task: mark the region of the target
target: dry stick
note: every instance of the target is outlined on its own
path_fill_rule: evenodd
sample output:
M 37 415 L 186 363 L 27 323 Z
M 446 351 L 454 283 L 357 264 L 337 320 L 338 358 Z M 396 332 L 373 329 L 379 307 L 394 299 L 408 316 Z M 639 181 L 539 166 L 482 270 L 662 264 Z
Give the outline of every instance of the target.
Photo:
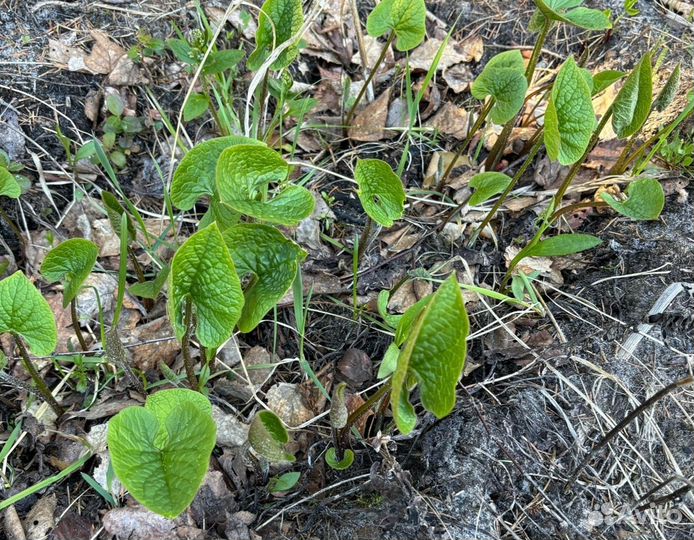
M 185 326 L 185 332 L 182 341 L 182 349 L 184 364 L 187 376 L 191 389 L 199 391 L 198 381 L 194 371 L 194 365 L 190 353 L 190 339 L 192 324 L 192 303 L 191 298 L 189 295 L 186 300 L 185 309 L 186 311 L 184 324 Z
M 29 373 L 43 398 L 55 412 L 58 417 L 62 416 L 64 414 L 64 410 L 58 403 L 32 363 L 30 359 L 27 351 L 23 344 L 21 339 L 18 335 L 14 334 L 15 342 L 21 356 L 25 368 Z
M 373 226 L 373 222 L 371 218 L 367 215 L 366 222 L 361 234 L 359 238 L 358 244 L 357 261 L 360 261 L 366 249 L 370 234 Z
M 76 299 L 73 299 L 70 303 L 70 310 L 72 322 L 73 329 L 81 348 L 83 352 L 88 352 L 88 347 L 81 331 L 80 324 L 76 307 Z
M 347 116 L 345 122 L 346 127 L 350 126 L 355 113 L 356 109 L 367 90 L 385 57 L 395 37 L 395 33 L 391 32 L 380 55 L 369 74 L 369 75 L 360 91 Z
M 549 222 L 556 222 L 561 216 L 586 208 L 603 208 L 609 206 L 607 203 L 600 201 L 588 201 L 574 204 L 563 207 L 558 210 L 554 212 L 550 218 Z
M 355 411 L 349 414 L 346 425 L 340 431 L 339 436 L 340 440 L 344 440 L 345 435 L 348 434 L 352 426 L 378 402 L 382 398 L 390 392 L 392 388 L 392 380 L 390 380 L 385 383 Z
M 568 489 L 569 485 L 574 483 L 582 469 L 588 464 L 596 452 L 607 445 L 613 439 L 633 420 L 649 407 L 676 389 L 690 385 L 694 383 L 694 377 L 690 376 L 670 384 L 657 392 L 650 398 L 645 401 L 629 414 L 620 422 L 597 444 L 592 448 L 576 469 L 571 477 L 565 484 L 565 490 Z
M 350 5 L 351 13 L 353 18 L 356 36 L 357 36 L 357 41 L 365 79 L 368 77 L 369 70 L 368 61 L 368 57 L 364 40 L 364 38 L 361 26 L 359 22 L 359 14 L 356 0 L 350 0 Z M 374 92 L 371 84 L 366 85 L 369 99 L 374 100 Z

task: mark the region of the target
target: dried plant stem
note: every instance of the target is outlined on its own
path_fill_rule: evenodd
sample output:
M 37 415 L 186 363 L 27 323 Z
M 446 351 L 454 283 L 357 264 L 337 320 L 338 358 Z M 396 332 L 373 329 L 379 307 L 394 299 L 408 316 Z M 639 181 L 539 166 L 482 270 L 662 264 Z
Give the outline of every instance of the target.
M 76 299 L 73 299 L 70 303 L 70 310 L 73 329 L 81 348 L 83 352 L 88 352 L 88 347 L 85 340 L 81 330 L 79 319 L 76 306 Z
M 21 338 L 15 334 L 14 336 L 16 345 L 22 359 L 25 368 L 29 373 L 37 388 L 42 397 L 59 417 L 64 414 L 64 409 L 60 406 L 34 366 L 30 359 L 27 351 L 22 342 Z
M 392 381 L 388 380 L 371 396 L 357 409 L 349 415 L 345 427 L 340 430 L 340 435 L 347 433 L 355 423 L 385 396 L 392 390 Z
M 185 311 L 185 319 L 184 323 L 185 327 L 185 332 L 181 342 L 184 364 L 187 376 L 191 389 L 199 391 L 199 386 L 197 378 L 194 371 L 194 365 L 190 353 L 190 341 L 192 326 L 192 301 L 190 297 L 186 298 Z

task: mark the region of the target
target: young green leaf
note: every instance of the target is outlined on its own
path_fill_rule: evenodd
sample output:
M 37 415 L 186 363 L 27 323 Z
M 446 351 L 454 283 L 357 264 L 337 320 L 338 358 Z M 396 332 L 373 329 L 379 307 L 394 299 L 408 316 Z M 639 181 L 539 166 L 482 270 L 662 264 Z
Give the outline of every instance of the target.
M 399 322 L 403 315 L 393 315 L 388 312 L 388 305 L 390 298 L 390 291 L 386 290 L 381 290 L 377 298 L 377 305 L 379 314 L 384 321 L 387 325 L 394 329 L 398 326 Z
M 343 453 L 343 459 L 338 461 L 337 454 L 335 448 L 331 447 L 326 451 L 325 458 L 326 462 L 333 470 L 340 471 L 348 469 L 353 464 L 354 460 L 354 455 L 353 451 L 349 449 L 345 449 Z
M 277 47 L 293 38 L 302 27 L 304 20 L 301 0 L 266 0 L 261 9 L 256 36 L 256 48 L 248 59 L 247 64 L 248 68 L 254 71 L 259 69 Z M 273 63 L 271 67 L 274 70 L 280 70 L 289 66 L 299 53 L 298 45 L 294 44 L 285 49 Z
M 257 140 L 239 136 L 229 136 L 209 140 L 198 144 L 185 155 L 174 174 L 171 189 L 171 199 L 174 205 L 181 210 L 190 210 L 201 197 L 214 195 L 215 191 L 215 173 L 219 157 L 224 150 L 232 146 L 240 144 L 247 145 L 255 144 L 263 146 L 265 144 Z
M 210 403 L 202 394 L 190 390 L 177 389 L 161 391 L 148 397 L 144 407 L 128 407 L 111 419 L 108 426 L 108 445 L 115 474 L 134 498 L 150 510 L 167 518 L 175 518 L 191 504 L 205 477 L 216 438 L 216 428 Z
M 510 177 L 504 174 L 496 172 L 484 172 L 474 176 L 469 182 L 469 186 L 475 190 L 468 202 L 468 206 L 479 206 L 494 196 L 504 191 L 512 181 Z
M 249 430 L 248 439 L 251 446 L 256 452 L 270 461 L 277 462 L 286 461 L 293 462 L 296 458 L 285 450 L 285 446 L 289 441 L 289 436 L 281 421 L 275 414 L 270 411 L 265 410 L 257 413 L 252 422 Z
M 78 294 L 83 283 L 90 274 L 97 260 L 99 249 L 97 245 L 88 240 L 76 238 L 63 242 L 48 253 L 41 267 L 41 272 L 49 283 L 62 281 L 64 286 L 63 299 L 63 308 L 67 307 Z
M 296 244 L 286 238 L 274 227 L 257 224 L 241 224 L 223 231 L 223 236 L 235 265 L 238 275 L 242 277 L 251 276 L 250 281 L 244 292 L 245 300 L 242 313 L 238 323 L 239 331 L 246 333 L 252 331 L 263 318 L 290 289 L 300 263 L 306 256 L 306 252 Z
M 269 183 L 282 184 L 286 182 L 289 172 L 289 165 L 280 154 L 264 146 L 238 145 L 225 149 L 219 158 L 216 171 L 217 190 L 221 201 L 240 213 L 262 220 L 283 225 L 295 225 L 312 213 L 315 203 L 313 196 L 305 187 L 290 185 L 283 188 L 273 197 L 268 200 Z
M 186 123 L 200 117 L 209 109 L 210 103 L 210 99 L 206 94 L 198 93 L 192 93 L 186 102 L 183 111 L 183 118 Z
M 620 71 L 614 70 L 607 70 L 596 74 L 593 78 L 593 82 L 592 95 L 595 96 L 612 85 L 626 76 L 626 74 Z
M 180 341 L 186 331 L 185 320 L 185 305 L 189 297 L 196 316 L 196 335 L 200 343 L 207 348 L 218 348 L 232 335 L 234 326 L 241 316 L 244 300 L 239 278 L 223 238 L 216 224 L 212 225 L 192 235 L 177 251 L 172 260 L 169 289 L 169 307 L 170 317 L 177 337 Z
M 386 227 L 392 227 L 394 222 L 402 217 L 404 210 L 404 204 L 406 196 L 401 180 L 393 171 L 389 164 L 381 160 L 375 159 L 359 159 L 355 171 L 355 179 L 358 185 L 357 194 L 364 209 L 370 218 L 380 225 Z
M 611 29 L 612 25 L 609 12 L 606 12 L 581 6 L 583 0 L 535 0 L 535 3 L 539 10 L 542 16 L 554 21 L 562 22 L 568 24 L 584 29 L 597 31 Z
M 167 280 L 170 270 L 170 265 L 164 265 L 162 269 L 157 273 L 156 277 L 152 280 L 134 284 L 129 287 L 129 292 L 133 295 L 143 298 L 152 299 L 156 299 L 160 293 Z
M 0 166 L 0 196 L 4 196 L 15 199 L 19 198 L 21 194 L 21 187 L 15 178 L 15 176 L 7 170 L 7 168 Z
M 545 116 L 545 126 L 544 139 L 547 153 L 552 160 L 558 161 L 563 165 L 570 165 L 582 158 L 589 144 L 596 125 L 596 120 L 591 99 L 591 90 L 574 60 L 571 56 L 560 70 L 554 83 Z
M 454 406 L 456 398 L 456 387 L 465 363 L 467 348 L 466 339 L 469 332 L 469 321 L 458 282 L 453 274 L 439 288 L 421 313 L 409 334 L 408 338 L 398 359 L 398 365 L 392 379 L 392 398 L 394 419 L 399 430 L 406 435 L 414 428 L 413 418 L 414 412 L 412 405 L 408 402 L 409 386 L 408 378 L 413 377 L 419 385 L 422 405 L 438 418 L 442 418 L 450 413 Z
M 490 113 L 490 117 L 493 122 L 500 125 L 506 123 L 516 116 L 523 106 L 528 85 L 525 75 L 525 65 L 520 50 L 501 52 L 489 61 L 482 72 L 473 83 L 471 89 L 472 95 L 479 100 L 484 100 L 487 96 L 491 96 L 495 99 L 495 103 Z
M 1 281 L 0 282 L 0 335 L 6 333 L 12 333 L 20 335 L 26 342 L 34 353 L 41 356 L 48 356 L 55 350 L 57 343 L 57 329 L 53 313 L 49 305 L 40 293 L 24 274 L 19 271 Z
M 292 489 L 296 485 L 300 478 L 301 472 L 288 472 L 271 479 L 268 485 L 268 491 L 273 495 L 286 493 Z
M 397 361 L 400 353 L 400 349 L 395 343 L 391 343 L 385 353 L 377 374 L 377 379 L 381 380 L 392 374 L 397 369 Z
M 426 8 L 424 0 L 383 0 L 376 6 L 367 19 L 367 33 L 373 37 L 379 37 L 394 31 L 397 38 L 396 45 L 397 49 L 404 52 L 413 49 L 423 42 L 426 31 Z
M 626 201 L 618 201 L 612 195 L 605 193 L 601 194 L 602 199 L 611 207 L 622 215 L 629 217 L 635 220 L 657 220 L 663 209 L 665 202 L 664 191 L 661 185 L 657 180 L 648 178 L 635 181 L 629 184 L 626 190 L 626 194 L 628 198 Z
M 412 328 L 418 319 L 421 313 L 431 300 L 432 296 L 431 295 L 421 299 L 409 308 L 407 310 L 402 316 L 396 329 L 395 339 L 394 342 L 397 347 L 401 346 L 409 336 Z
M 679 63 L 673 71 L 660 92 L 653 105 L 654 109 L 659 112 L 663 112 L 671 104 L 675 97 L 680 84 L 681 74 L 681 66 Z
M 245 55 L 244 51 L 240 49 L 230 49 L 211 52 L 208 57 L 203 68 L 203 72 L 207 75 L 212 75 L 222 73 L 238 65 Z
M 594 248 L 602 242 L 599 238 L 586 234 L 564 234 L 542 240 L 526 252 L 526 257 L 557 257 L 571 255 Z
M 651 110 L 653 92 L 652 79 L 651 53 L 645 55 L 629 76 L 614 102 L 612 123 L 615 133 L 622 139 L 629 137 L 639 132 L 649 115 Z
M 639 15 L 641 11 L 637 8 L 638 0 L 624 0 L 624 7 L 625 11 L 629 16 L 634 17 Z

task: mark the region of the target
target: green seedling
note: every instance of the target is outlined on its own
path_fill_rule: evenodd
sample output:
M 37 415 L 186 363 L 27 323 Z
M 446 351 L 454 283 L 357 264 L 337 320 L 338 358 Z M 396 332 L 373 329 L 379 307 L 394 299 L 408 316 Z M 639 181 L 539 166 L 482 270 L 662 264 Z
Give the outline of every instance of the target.
M 63 286 L 63 308 L 70 307 L 73 328 L 82 350 L 87 351 L 88 347 L 81 331 L 76 306 L 76 299 L 82 285 L 93 269 L 99 253 L 98 246 L 89 240 L 79 239 L 70 239 L 60 244 L 48 253 L 41 267 L 41 272 L 49 283 L 61 282 Z
M 658 153 L 660 158 L 669 166 L 673 168 L 688 169 L 694 164 L 694 143 L 691 139 L 685 140 L 679 134 L 675 134 L 670 142 L 665 142 L 658 147 Z
M 281 421 L 275 414 L 270 411 L 265 410 L 256 414 L 252 422 L 249 430 L 248 439 L 251 446 L 254 451 L 261 456 L 271 462 L 294 462 L 296 458 L 285 449 L 290 440 L 289 435 Z
M 58 403 L 32 363 L 24 343 L 25 341 L 33 353 L 42 356 L 47 356 L 53 353 L 57 345 L 57 329 L 53 313 L 47 302 L 36 288 L 23 273 L 17 272 L 0 282 L 0 334 L 8 333 L 13 336 L 25 368 L 32 378 L 41 395 L 59 417 L 63 414 L 63 409 Z
M 11 161 L 8 154 L 4 151 L 0 149 L 0 196 L 4 196 L 10 198 L 17 199 L 23 194 L 27 192 L 31 186 L 31 181 L 24 175 L 20 173 L 24 170 L 24 166 L 20 163 Z
M 293 489 L 299 481 L 301 474 L 300 472 L 287 472 L 277 477 L 273 477 L 268 484 L 268 491 L 272 494 L 278 496 L 284 495 Z
M 249 56 L 247 64 L 250 70 L 259 70 L 262 65 L 279 46 L 293 39 L 302 27 L 304 20 L 301 0 L 266 0 L 261 8 L 256 35 L 256 50 Z M 289 66 L 298 55 L 298 44 L 292 44 L 283 50 L 270 66 L 274 70 L 280 70 Z
M 190 505 L 201 486 L 209 466 L 210 457 L 216 441 L 216 426 L 212 418 L 212 408 L 209 400 L 200 393 L 182 389 L 161 391 L 148 397 L 144 407 L 127 407 L 110 420 L 108 427 L 108 445 L 113 468 L 118 478 L 136 500 L 151 511 L 171 519 L 179 515 Z

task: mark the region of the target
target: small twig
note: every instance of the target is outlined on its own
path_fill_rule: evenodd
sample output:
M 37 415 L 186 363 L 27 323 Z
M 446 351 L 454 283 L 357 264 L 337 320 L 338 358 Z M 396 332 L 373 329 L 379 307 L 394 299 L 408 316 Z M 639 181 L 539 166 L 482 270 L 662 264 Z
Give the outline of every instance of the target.
M 37 387 L 38 390 L 43 398 L 54 411 L 58 417 L 62 416 L 64 414 L 64 410 L 54 397 L 50 390 L 34 366 L 30 359 L 27 351 L 18 335 L 14 335 L 16 345 L 19 351 L 25 368 L 29 373 Z
M 85 340 L 81 330 L 79 319 L 76 306 L 76 299 L 73 299 L 70 303 L 70 310 L 72 322 L 73 329 L 81 348 L 83 352 L 88 352 L 88 347 Z

